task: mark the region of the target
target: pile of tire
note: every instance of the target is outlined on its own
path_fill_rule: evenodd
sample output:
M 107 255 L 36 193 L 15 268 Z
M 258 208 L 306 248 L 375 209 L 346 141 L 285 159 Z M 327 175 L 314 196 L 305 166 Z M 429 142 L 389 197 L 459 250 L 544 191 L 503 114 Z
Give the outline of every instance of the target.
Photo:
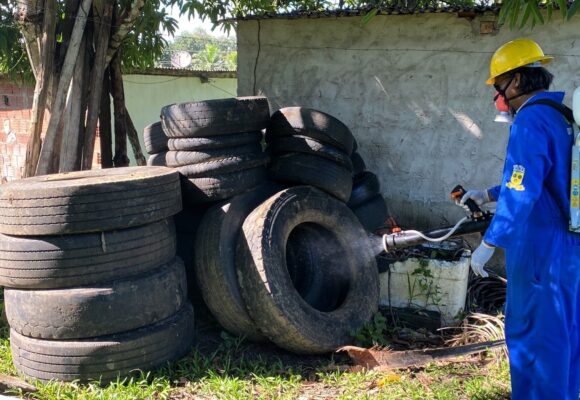
M 266 132 L 266 141 L 272 156 L 270 171 L 272 179 L 285 183 L 310 185 L 318 188 L 345 202 L 349 199 L 352 187 L 352 176 L 353 166 L 350 156 L 353 150 L 354 142 L 354 137 L 349 129 L 339 120 L 323 112 L 301 107 L 288 107 L 280 109 L 273 114 Z
M 350 158 L 353 164 L 352 191 L 347 204 L 359 219 L 366 230 L 373 231 L 384 226 L 390 215 L 386 202 L 381 192 L 380 182 L 375 174 L 367 170 L 366 164 L 358 151 L 357 145 Z
M 345 204 L 331 195 L 311 186 L 297 186 L 281 190 L 276 185 L 266 185 L 208 209 L 197 232 L 195 247 L 195 260 L 196 272 L 203 298 L 214 316 L 225 329 L 234 334 L 256 341 L 270 340 L 282 348 L 301 354 L 327 353 L 352 342 L 352 333 L 369 321 L 378 308 L 379 289 L 378 270 L 364 228 Z
M 145 149 L 149 156 L 147 160 L 147 166 L 166 166 L 166 156 L 168 149 L 168 139 L 162 127 L 161 121 L 158 121 L 144 128 L 143 134 Z
M 201 204 L 224 200 L 252 189 L 265 181 L 268 158 L 262 147 L 262 130 L 267 126 L 270 114 L 267 98 L 263 97 L 241 97 L 175 104 L 162 107 L 161 118 L 163 129 L 168 138 L 168 150 L 166 156 L 166 165 L 179 171 L 182 176 L 182 190 L 185 203 L 195 206 Z
M 175 255 L 175 233 L 172 217 L 182 208 L 178 174 L 166 167 L 129 167 L 113 169 L 76 172 L 28 178 L 3 185 L 0 192 L 0 285 L 4 286 L 5 308 L 10 330 L 11 349 L 14 365 L 23 375 L 41 380 L 85 381 L 92 380 L 111 381 L 137 370 L 148 370 L 180 357 L 189 351 L 193 338 L 193 308 L 188 301 L 184 265 Z

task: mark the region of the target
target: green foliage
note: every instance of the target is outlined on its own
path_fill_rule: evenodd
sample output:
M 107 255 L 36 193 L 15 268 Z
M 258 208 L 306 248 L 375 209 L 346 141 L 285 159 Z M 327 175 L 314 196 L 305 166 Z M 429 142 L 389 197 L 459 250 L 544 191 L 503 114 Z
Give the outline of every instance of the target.
M 168 14 L 164 5 L 165 1 L 161 0 L 155 0 L 153 1 L 146 1 L 140 17 L 137 22 L 134 28 L 128 35 L 122 46 L 123 64 L 123 68 L 149 68 L 154 66 L 156 60 L 162 56 L 164 48 L 168 45 L 162 34 L 163 30 L 173 36 L 177 28 L 177 21 Z
M 237 64 L 236 40 L 232 37 L 219 37 L 208 34 L 204 29 L 198 29 L 193 32 L 185 32 L 166 47 L 158 64 L 165 67 L 171 66 L 171 57 L 179 51 L 187 51 L 192 57 L 192 64 L 187 68 L 197 70 L 236 70 Z
M 408 307 L 417 307 L 417 301 L 424 303 L 425 307 L 430 305 L 439 306 L 442 299 L 441 287 L 434 282 L 435 277 L 433 275 L 429 266 L 429 261 L 425 259 L 419 259 L 419 266 L 409 275 L 407 275 L 408 290 L 409 300 Z
M 389 326 L 388 326 L 386 317 L 380 312 L 376 312 L 370 322 L 365 323 L 358 331 L 351 333 L 356 345 L 363 347 L 369 347 L 379 345 L 388 345 L 389 343 L 387 339 Z
M 27 81 L 33 81 L 32 71 L 25 51 L 20 33 L 14 21 L 13 15 L 14 7 L 12 3 L 7 1 L 0 1 L 0 75 L 5 76 L 14 81 L 18 80 Z
M 512 29 L 529 27 L 533 29 L 536 25 L 540 25 L 551 20 L 553 14 L 553 10 L 558 9 L 560 17 L 566 21 L 571 19 L 576 13 L 580 4 L 580 0 L 575 0 L 569 3 L 565 0 L 536 0 L 532 1 L 524 0 L 502 0 L 499 18 L 499 24 L 506 24 Z M 546 12 L 545 19 L 542 10 Z

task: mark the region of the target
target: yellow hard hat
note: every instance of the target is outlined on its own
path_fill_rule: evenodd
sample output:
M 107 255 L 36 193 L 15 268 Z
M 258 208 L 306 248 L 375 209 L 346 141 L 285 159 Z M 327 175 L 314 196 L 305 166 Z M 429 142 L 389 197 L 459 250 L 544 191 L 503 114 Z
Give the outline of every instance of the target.
M 490 85 L 495 83 L 495 78 L 505 73 L 526 65 L 538 62 L 542 64 L 546 64 L 552 61 L 553 57 L 545 56 L 543 51 L 535 41 L 529 39 L 521 38 L 506 43 L 499 48 L 492 56 L 490 64 L 490 76 L 485 83 Z

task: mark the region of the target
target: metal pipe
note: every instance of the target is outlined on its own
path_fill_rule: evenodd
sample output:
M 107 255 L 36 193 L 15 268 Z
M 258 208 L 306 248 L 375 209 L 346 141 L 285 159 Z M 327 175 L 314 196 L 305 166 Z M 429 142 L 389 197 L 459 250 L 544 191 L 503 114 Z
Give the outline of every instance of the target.
M 384 235 L 385 250 L 388 251 L 419 245 L 428 241 L 426 240 L 416 233 L 410 232 L 402 231 L 398 233 Z M 483 220 L 470 221 L 462 224 L 450 237 L 462 236 L 463 235 L 480 232 L 484 232 L 488 227 L 491 221 L 490 219 L 485 219 Z M 445 235 L 449 233 L 453 227 L 446 227 L 444 228 L 439 228 L 423 232 L 424 235 L 428 237 L 437 238 Z

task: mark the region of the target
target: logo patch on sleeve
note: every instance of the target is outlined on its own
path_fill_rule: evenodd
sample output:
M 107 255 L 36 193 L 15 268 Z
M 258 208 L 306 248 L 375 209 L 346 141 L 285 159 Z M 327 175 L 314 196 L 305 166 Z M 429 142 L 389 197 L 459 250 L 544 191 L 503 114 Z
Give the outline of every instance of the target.
M 524 177 L 525 173 L 525 167 L 518 165 L 514 165 L 510 181 L 506 184 L 507 188 L 516 190 L 517 191 L 524 191 L 525 189 L 523 182 Z

